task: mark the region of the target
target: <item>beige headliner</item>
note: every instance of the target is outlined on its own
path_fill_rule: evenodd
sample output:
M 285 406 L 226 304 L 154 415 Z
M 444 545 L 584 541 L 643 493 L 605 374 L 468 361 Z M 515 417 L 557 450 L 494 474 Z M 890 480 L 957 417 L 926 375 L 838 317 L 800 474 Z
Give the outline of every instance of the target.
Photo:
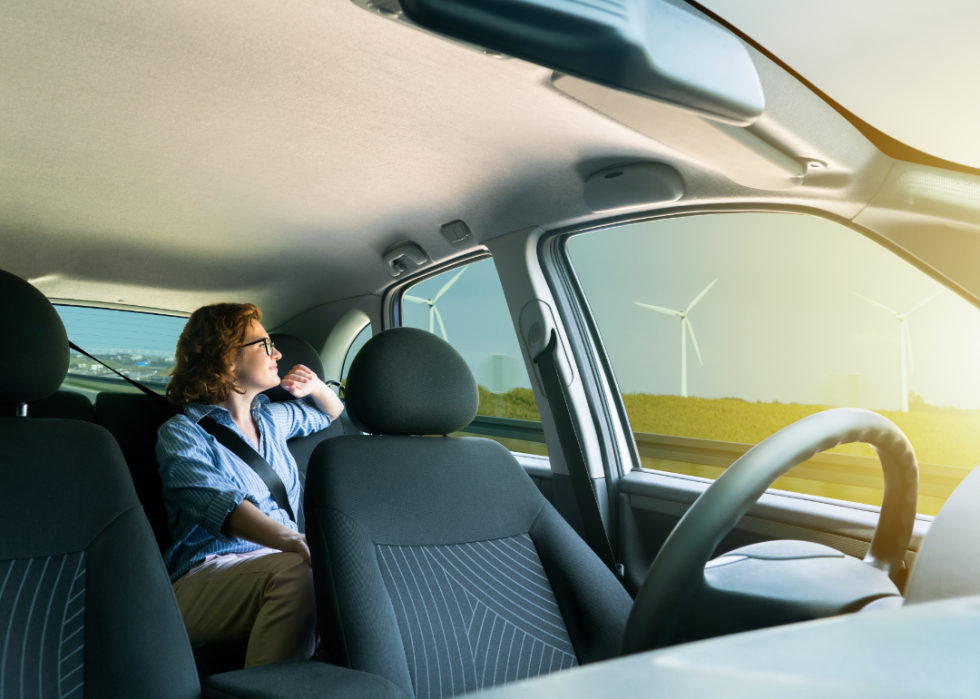
M 373 15 L 343 0 L 167 2 L 26 0 L 0 3 L 0 267 L 37 282 L 48 296 L 185 311 L 216 300 L 252 300 L 262 305 L 271 328 L 322 302 L 381 291 L 391 280 L 381 267 L 381 253 L 394 242 L 413 238 L 438 262 L 474 249 L 452 247 L 439 236 L 439 224 L 458 218 L 468 221 L 478 242 L 531 225 L 551 228 L 594 219 L 581 197 L 584 178 L 604 166 L 651 159 L 674 163 L 689 188 L 684 203 L 748 200 L 812 205 L 851 219 L 873 195 L 890 166 L 845 120 L 759 55 L 769 109 L 755 130 L 792 157 L 822 159 L 832 166 L 792 190 L 767 192 L 736 185 L 718 170 L 620 124 L 552 88 L 549 71 L 517 60 L 498 60 Z

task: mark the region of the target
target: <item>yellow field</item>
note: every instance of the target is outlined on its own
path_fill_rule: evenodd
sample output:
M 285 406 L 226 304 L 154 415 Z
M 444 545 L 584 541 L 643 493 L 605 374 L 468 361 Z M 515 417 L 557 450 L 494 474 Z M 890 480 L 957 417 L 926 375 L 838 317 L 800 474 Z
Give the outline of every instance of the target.
M 643 394 L 624 394 L 624 400 L 634 431 L 641 432 L 755 444 L 788 425 L 802 418 L 827 409 L 829 406 L 771 403 L 751 403 L 734 399 L 709 399 Z M 876 411 L 892 421 L 907 435 L 921 463 L 973 468 L 980 463 L 980 411 L 957 411 L 941 412 L 934 410 L 930 412 L 912 412 Z M 865 444 L 850 444 L 836 448 L 831 452 L 875 457 L 873 450 Z
M 709 399 L 647 394 L 624 394 L 624 401 L 634 432 L 749 444 L 756 444 L 780 429 L 804 417 L 825 410 L 829 406 L 773 403 L 752 403 L 736 399 Z M 951 491 L 980 461 L 980 412 L 931 407 L 913 396 L 911 412 L 877 411 L 897 424 L 910 439 L 920 464 L 920 493 L 918 512 L 935 515 Z M 777 481 L 773 486 L 781 489 L 878 505 L 883 497 L 879 473 L 857 472 L 805 463 Z M 532 392 L 528 389 L 514 389 L 506 394 L 495 396 L 480 387 L 480 414 L 527 420 L 540 420 Z M 650 468 L 706 477 L 717 477 L 724 467 L 643 457 L 643 465 Z M 868 445 L 850 444 L 835 448 L 830 452 L 857 456 L 876 457 Z

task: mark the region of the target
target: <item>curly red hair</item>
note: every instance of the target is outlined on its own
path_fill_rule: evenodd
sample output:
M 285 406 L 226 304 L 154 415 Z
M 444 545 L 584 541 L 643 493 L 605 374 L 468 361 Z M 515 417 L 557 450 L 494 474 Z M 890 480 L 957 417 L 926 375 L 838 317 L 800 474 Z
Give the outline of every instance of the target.
M 166 390 L 166 397 L 171 404 L 180 404 L 191 401 L 207 404 L 213 404 L 226 400 L 232 391 L 243 393 L 235 388 L 235 376 L 232 369 L 242 352 L 241 345 L 245 342 L 252 320 L 259 321 L 263 315 L 255 304 L 220 303 L 201 307 L 193 312 L 178 339 L 175 356 L 176 363 Z

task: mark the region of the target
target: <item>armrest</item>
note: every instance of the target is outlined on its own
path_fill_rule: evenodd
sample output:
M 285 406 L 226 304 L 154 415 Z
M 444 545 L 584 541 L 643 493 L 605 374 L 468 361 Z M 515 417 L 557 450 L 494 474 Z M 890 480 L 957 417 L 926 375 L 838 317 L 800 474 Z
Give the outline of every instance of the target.
M 313 661 L 291 660 L 209 676 L 204 682 L 203 697 L 209 699 L 409 699 L 401 689 L 389 681 L 379 676 Z

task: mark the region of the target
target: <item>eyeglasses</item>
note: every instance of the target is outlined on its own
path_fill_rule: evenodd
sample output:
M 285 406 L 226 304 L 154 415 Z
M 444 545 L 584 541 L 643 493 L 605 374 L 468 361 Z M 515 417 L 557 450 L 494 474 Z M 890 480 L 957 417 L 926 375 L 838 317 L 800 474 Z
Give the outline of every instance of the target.
M 242 345 L 241 347 L 245 347 L 250 346 L 256 344 L 262 343 L 264 346 L 266 354 L 271 357 L 275 350 L 275 346 L 272 340 L 268 337 L 264 337 L 264 338 L 248 343 Z

